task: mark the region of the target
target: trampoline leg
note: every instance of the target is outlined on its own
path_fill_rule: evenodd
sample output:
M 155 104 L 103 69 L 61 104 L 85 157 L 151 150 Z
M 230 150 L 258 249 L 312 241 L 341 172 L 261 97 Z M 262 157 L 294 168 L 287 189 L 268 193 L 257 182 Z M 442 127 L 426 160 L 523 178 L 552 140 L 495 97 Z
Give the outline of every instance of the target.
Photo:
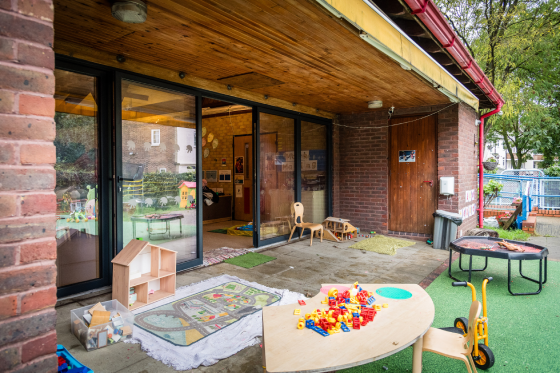
M 522 273 L 522 260 L 520 260 L 519 263 L 519 270 L 521 277 L 536 283 L 540 283 L 540 281 L 527 277 Z M 545 257 L 544 262 L 545 260 L 544 267 L 544 281 L 542 281 L 542 284 L 545 284 L 547 280 L 547 257 Z M 541 269 L 540 269 L 542 272 L 542 260 L 541 258 L 540 263 Z
M 481 269 L 472 269 L 472 266 L 470 266 L 469 271 L 475 272 L 479 271 L 483 271 L 486 270 L 488 263 L 488 257 L 485 257 L 485 266 Z M 460 254 L 459 263 L 459 267 L 461 271 L 466 272 L 467 270 L 462 268 L 462 264 L 461 257 L 462 259 L 462 254 Z M 472 263 L 472 254 L 471 257 L 470 263 Z
M 513 293 L 511 290 L 511 260 L 508 259 L 508 290 L 511 294 L 515 296 L 520 295 L 535 295 L 539 294 L 542 290 L 543 281 L 542 277 L 542 273 L 543 267 L 542 259 L 539 260 L 539 280 L 532 279 L 523 275 L 522 275 L 521 271 L 522 267 L 522 261 L 520 261 L 520 276 L 526 279 L 539 284 L 539 288 L 537 292 L 527 293 Z M 547 262 L 546 261 L 546 256 L 545 259 L 545 279 L 546 277 L 546 266 Z
M 449 252 L 449 261 L 448 270 L 448 274 L 450 278 L 456 281 L 460 281 L 460 280 L 453 276 L 451 273 L 452 257 L 453 251 L 450 247 Z M 461 255 L 460 253 L 460 257 L 461 259 Z

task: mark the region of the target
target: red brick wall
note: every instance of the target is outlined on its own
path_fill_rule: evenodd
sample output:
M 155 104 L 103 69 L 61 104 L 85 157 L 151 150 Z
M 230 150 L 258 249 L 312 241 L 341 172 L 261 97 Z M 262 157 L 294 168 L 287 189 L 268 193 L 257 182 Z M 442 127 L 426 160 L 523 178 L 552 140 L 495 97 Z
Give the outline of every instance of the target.
M 430 235 L 409 234 L 405 232 L 388 232 L 388 133 L 386 112 L 368 112 L 342 115 L 334 122 L 333 139 L 334 180 L 333 191 L 333 214 L 348 219 L 363 232 L 375 231 L 379 233 L 404 235 L 411 238 L 424 239 Z M 465 202 L 465 194 L 467 190 L 476 189 L 477 171 L 477 155 L 474 136 L 477 132 L 475 124 L 476 112 L 467 106 L 462 104 L 451 106 L 438 113 L 438 178 L 444 176 L 455 176 L 455 189 L 456 195 L 450 198 L 438 196 L 438 208 L 454 212 L 475 202 Z M 394 115 L 413 115 L 434 112 L 450 105 L 441 105 L 401 109 L 396 109 Z M 459 229 L 464 231 L 475 226 L 476 216 L 470 216 Z M 349 127 L 373 127 L 364 129 L 358 129 Z
M 54 192 L 55 180 L 55 149 L 53 142 L 55 136 L 54 111 L 54 54 L 52 50 L 53 36 L 53 8 L 51 0 L 0 0 L 0 372 L 53 372 L 57 370 L 56 349 L 56 314 L 54 310 L 56 299 L 56 266 L 55 216 L 56 204 Z

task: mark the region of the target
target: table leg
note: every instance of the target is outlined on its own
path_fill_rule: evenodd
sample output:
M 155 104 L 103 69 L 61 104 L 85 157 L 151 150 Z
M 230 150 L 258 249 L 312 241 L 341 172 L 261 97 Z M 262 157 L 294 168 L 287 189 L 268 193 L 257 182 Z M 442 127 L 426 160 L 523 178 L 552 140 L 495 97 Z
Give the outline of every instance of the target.
M 180 230 L 180 234 L 182 238 L 182 219 L 183 218 L 179 219 Z
M 132 222 L 133 226 L 133 239 L 136 239 L 136 221 L 133 220 Z
M 422 357 L 423 341 L 423 337 L 422 335 L 413 345 L 413 364 L 412 373 L 420 373 L 422 370 Z

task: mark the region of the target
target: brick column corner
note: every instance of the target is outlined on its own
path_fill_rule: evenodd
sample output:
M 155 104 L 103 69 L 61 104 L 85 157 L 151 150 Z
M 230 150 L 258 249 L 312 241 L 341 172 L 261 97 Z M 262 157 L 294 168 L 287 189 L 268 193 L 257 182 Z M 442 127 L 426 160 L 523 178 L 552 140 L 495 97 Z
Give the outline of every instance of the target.
M 56 152 L 53 143 L 55 136 L 54 109 L 54 98 L 53 5 L 51 0 L 0 0 L 0 372 L 57 372 L 56 343 L 56 314 L 54 307 L 56 300 L 56 252 L 55 229 L 56 198 L 54 193 Z

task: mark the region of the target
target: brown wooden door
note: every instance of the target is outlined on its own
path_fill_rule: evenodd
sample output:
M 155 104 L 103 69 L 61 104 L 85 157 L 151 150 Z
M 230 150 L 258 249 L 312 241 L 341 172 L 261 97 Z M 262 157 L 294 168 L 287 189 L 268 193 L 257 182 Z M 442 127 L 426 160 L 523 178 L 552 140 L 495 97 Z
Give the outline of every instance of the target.
M 252 135 L 234 136 L 234 167 L 233 174 L 234 187 L 233 194 L 235 211 L 234 209 L 234 219 L 237 220 L 251 222 L 253 219 L 253 154 Z M 239 173 L 240 170 L 237 163 L 241 156 L 243 159 L 242 173 Z M 238 184 L 237 179 L 243 176 L 243 184 Z M 237 190 L 241 186 L 241 194 L 239 194 Z
M 436 116 L 432 115 L 426 118 L 414 117 L 395 118 L 390 121 L 390 125 L 396 125 L 390 127 L 390 163 L 389 200 L 389 230 L 394 231 L 428 234 L 432 233 L 434 219 L 432 215 L 437 207 L 437 160 L 436 137 Z M 432 185 L 427 181 L 431 181 Z

